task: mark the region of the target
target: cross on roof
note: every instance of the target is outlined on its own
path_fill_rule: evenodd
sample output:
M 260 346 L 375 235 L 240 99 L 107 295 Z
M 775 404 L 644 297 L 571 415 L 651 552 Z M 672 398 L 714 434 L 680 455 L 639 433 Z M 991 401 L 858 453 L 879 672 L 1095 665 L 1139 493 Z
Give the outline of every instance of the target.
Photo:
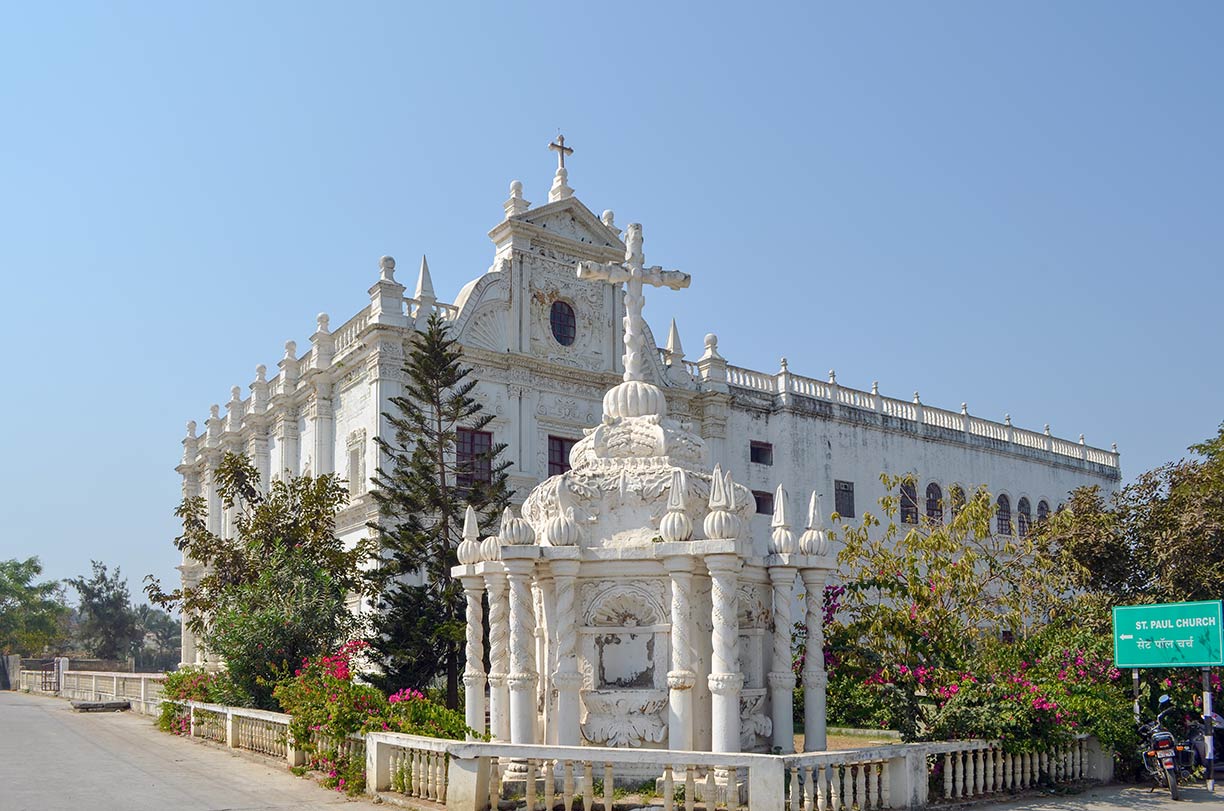
M 566 155 L 572 154 L 574 150 L 570 147 L 565 147 L 565 140 L 564 136 L 559 134 L 557 137 L 557 141 L 549 144 L 549 149 L 558 152 L 559 168 L 564 168 Z

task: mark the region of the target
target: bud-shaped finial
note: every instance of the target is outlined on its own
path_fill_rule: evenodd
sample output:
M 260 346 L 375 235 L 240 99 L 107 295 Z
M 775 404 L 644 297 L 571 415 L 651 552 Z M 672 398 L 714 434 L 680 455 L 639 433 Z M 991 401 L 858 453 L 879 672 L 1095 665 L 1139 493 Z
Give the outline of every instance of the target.
M 819 495 L 813 490 L 809 503 L 807 528 L 800 539 L 799 546 L 802 554 L 816 556 L 822 556 L 827 554 L 829 545 L 827 535 L 824 529 Z
M 296 342 L 292 340 L 287 340 L 284 345 L 285 354 L 284 355 L 284 359 L 288 360 L 292 360 L 296 359 Z
M 835 384 L 837 383 L 835 370 L 830 369 L 828 373 L 828 384 Z
M 708 506 L 709 510 L 703 523 L 704 534 L 710 539 L 734 540 L 739 537 L 740 519 L 733 511 L 735 507 L 735 492 L 730 473 L 723 474 L 721 466 L 716 464 L 713 472 L 711 490 Z
M 256 368 L 256 383 L 262 383 L 266 382 L 266 378 L 267 368 L 265 364 L 259 364 Z
M 319 313 L 316 318 L 317 332 L 327 334 L 329 330 L 329 317 L 327 313 Z
M 557 499 L 558 503 L 558 513 L 546 522 L 543 533 L 545 543 L 551 546 L 577 546 L 580 541 L 580 529 L 574 517 L 574 510 L 569 504 L 569 493 L 566 483 L 565 473 L 558 485 Z
M 879 386 L 878 381 L 873 381 L 871 391 L 872 395 L 879 395 Z
M 692 539 L 694 528 L 691 518 L 686 514 L 686 495 L 687 483 L 686 476 L 683 470 L 677 468 L 672 471 L 671 483 L 668 496 L 667 509 L 660 523 L 660 535 L 667 542 L 684 542 Z
M 457 546 L 457 557 L 460 564 L 469 565 L 477 563 L 480 559 L 481 548 L 479 539 L 478 518 L 476 512 L 472 506 L 468 505 L 465 512 L 463 528 L 463 539 Z
M 394 282 L 395 260 L 392 256 L 384 255 L 379 259 L 380 277 L 380 281 L 389 282 Z
M 775 554 L 795 554 L 798 550 L 798 545 L 788 519 L 787 495 L 783 486 L 779 485 L 776 490 L 774 504 L 774 512 L 771 524 L 772 528 L 771 539 L 771 551 Z
M 197 423 L 193 420 L 191 420 L 186 423 L 186 433 L 188 438 L 195 438 L 197 430 Z
M 521 518 L 515 516 L 511 508 L 507 507 L 503 513 L 499 536 L 500 541 L 503 545 L 520 546 L 531 545 L 535 543 L 535 533 L 529 524 Z

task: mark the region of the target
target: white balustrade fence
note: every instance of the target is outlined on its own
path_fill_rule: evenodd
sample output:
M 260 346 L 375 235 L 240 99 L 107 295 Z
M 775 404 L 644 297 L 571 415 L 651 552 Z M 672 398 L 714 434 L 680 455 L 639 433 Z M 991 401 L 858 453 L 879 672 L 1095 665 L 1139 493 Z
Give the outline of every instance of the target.
M 315 745 L 365 763 L 367 792 L 396 794 L 462 811 L 484 811 L 511 806 L 518 811 L 581 807 L 585 811 L 612 808 L 617 787 L 635 786 L 649 804 L 671 811 L 868 811 L 899 808 L 914 809 L 1005 795 L 1037 786 L 1088 780 L 1110 781 L 1113 773 L 1112 752 L 1103 750 L 1095 739 L 1082 734 L 1065 745 L 1039 752 L 1007 753 L 997 741 L 976 740 L 883 745 L 862 749 L 785 755 L 739 754 L 623 748 L 542 746 L 439 739 L 379 731 L 337 740 L 317 737 Z M 289 714 L 184 701 L 172 702 L 185 710 L 187 734 L 229 747 L 283 760 L 291 767 L 306 765 L 305 755 L 291 740 Z M 159 691 L 162 674 L 126 674 L 65 671 L 60 695 L 93 699 L 121 696 L 147 707 L 159 704 L 148 697 L 154 684 Z M 21 671 L 21 689 L 47 693 L 43 671 Z M 653 776 L 645 782 L 623 776 L 625 771 Z M 130 698 L 143 689 L 144 701 Z
M 960 432 L 966 437 L 974 436 L 1115 468 L 1120 464 L 1117 451 L 1109 451 L 1062 439 L 962 413 L 957 413 L 914 402 L 888 397 L 794 374 L 787 371 L 769 374 L 730 365 L 726 365 L 726 381 L 729 385 L 770 394 L 794 394 L 865 411 L 873 411 L 888 417 L 915 422 L 919 425 Z M 699 365 L 685 362 L 686 369 L 697 379 L 702 379 Z
M 98 701 L 128 700 L 133 709 L 144 714 L 156 714 L 162 700 L 162 689 L 165 673 L 130 673 L 99 671 L 62 671 L 57 684 L 52 673 L 45 671 L 34 671 L 22 670 L 20 685 L 23 690 L 56 694 L 73 700 Z

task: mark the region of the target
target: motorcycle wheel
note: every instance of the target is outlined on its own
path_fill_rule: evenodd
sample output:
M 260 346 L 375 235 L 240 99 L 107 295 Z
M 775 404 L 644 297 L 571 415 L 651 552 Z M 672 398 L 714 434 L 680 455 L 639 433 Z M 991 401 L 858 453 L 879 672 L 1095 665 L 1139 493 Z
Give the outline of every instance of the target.
M 1177 771 L 1176 769 L 1172 770 L 1165 770 L 1166 778 L 1169 788 L 1172 800 L 1177 801 L 1179 798 L 1179 791 Z

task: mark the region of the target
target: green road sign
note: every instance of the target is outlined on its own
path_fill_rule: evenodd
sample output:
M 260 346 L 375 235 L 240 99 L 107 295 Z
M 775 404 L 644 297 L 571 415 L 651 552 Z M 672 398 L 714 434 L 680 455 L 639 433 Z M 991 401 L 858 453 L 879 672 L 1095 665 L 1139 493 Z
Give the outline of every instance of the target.
M 1113 608 L 1114 662 L 1118 668 L 1197 667 L 1224 665 L 1224 645 L 1221 640 L 1224 623 L 1224 604 L 1220 601 L 1195 602 L 1117 607 Z

